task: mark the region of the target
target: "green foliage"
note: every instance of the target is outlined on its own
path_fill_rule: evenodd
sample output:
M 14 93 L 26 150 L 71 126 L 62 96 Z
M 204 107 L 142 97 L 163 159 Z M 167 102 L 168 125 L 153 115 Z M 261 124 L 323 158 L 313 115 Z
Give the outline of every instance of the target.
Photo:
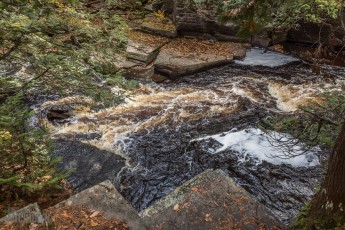
M 10 65 L 21 70 L 21 75 L 16 72 L 0 73 L 0 78 L 13 86 L 16 92 L 21 91 L 27 94 L 57 94 L 63 96 L 78 94 L 98 98 L 101 90 L 103 96 L 102 101 L 108 101 L 104 104 L 117 104 L 122 101 L 119 93 L 113 94 L 110 86 L 104 86 L 105 79 L 118 76 L 117 61 L 118 53 L 122 52 L 127 41 L 125 32 L 126 24 L 116 15 L 106 9 L 101 9 L 95 13 L 89 13 L 83 5 L 83 1 L 61 0 L 16 0 L 14 1 L 3 1 L 0 5 L 0 29 L 6 33 L 0 33 L 0 65 L 5 66 Z M 4 84 L 0 84 L 0 95 L 6 95 L 9 89 Z
M 56 172 L 53 167 L 60 159 L 50 159 L 51 142 L 43 129 L 30 127 L 28 121 L 32 114 L 29 109 L 24 106 L 22 93 L 17 95 L 8 97 L 5 103 L 0 106 L 0 188 L 1 192 L 0 200 L 5 199 L 7 195 L 26 196 L 35 191 L 40 190 L 44 190 L 54 188 L 58 188 L 64 175 Z
M 299 212 L 298 216 L 294 219 L 290 228 L 292 230 L 300 230 L 321 229 L 345 229 L 345 223 L 344 225 L 345 220 L 344 217 L 335 216 L 330 219 L 329 217 L 317 218 L 310 218 L 309 211 L 310 213 L 311 206 L 311 202 L 308 202 L 303 209 Z
M 109 10 L 116 0 L 107 0 L 105 5 L 100 9 L 95 10 L 87 7 L 88 1 L 63 0 L 5 0 L 0 2 L 0 104 L 0 124 L 0 188 L 1 192 L 0 200 L 4 199 L 9 195 L 26 196 L 33 192 L 57 188 L 65 175 L 57 173 L 53 167 L 60 159 L 51 159 L 50 155 L 52 146 L 46 133 L 43 129 L 30 126 L 28 122 L 33 113 L 22 102 L 30 96 L 53 95 L 65 96 L 76 95 L 93 98 L 95 108 L 102 108 L 116 105 L 122 102 L 125 97 L 123 91 L 136 87 L 136 82 L 125 80 L 117 68 L 118 58 L 122 53 L 127 42 L 126 33 L 127 25 L 121 18 Z
M 272 30 L 284 30 L 293 27 L 298 27 L 298 23 L 302 20 L 314 22 L 321 22 L 330 17 L 335 18 L 339 17 L 340 7 L 340 0 L 298 0 L 294 1 L 284 0 L 227 0 L 225 1 L 219 1 L 219 11 L 221 19 L 225 21 L 237 21 L 241 27 L 241 29 L 238 34 L 241 37 L 247 37 L 252 34 L 260 32 L 265 29 Z M 204 3 L 206 0 L 193 0 L 197 3 Z

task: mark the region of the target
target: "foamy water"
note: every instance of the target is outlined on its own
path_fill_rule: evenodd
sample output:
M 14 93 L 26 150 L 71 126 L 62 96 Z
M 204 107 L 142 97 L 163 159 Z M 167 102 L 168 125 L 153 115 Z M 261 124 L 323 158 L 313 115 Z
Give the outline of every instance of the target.
M 276 165 L 283 164 L 288 164 L 297 167 L 308 167 L 315 166 L 320 164 L 318 158 L 315 154 L 316 148 L 312 151 L 303 152 L 302 146 L 295 145 L 291 151 L 293 156 L 288 156 L 278 141 L 271 137 L 278 137 L 282 139 L 279 141 L 285 141 L 291 137 L 285 134 L 274 132 L 269 135 L 263 132 L 259 129 L 252 128 L 239 131 L 232 131 L 225 133 L 204 137 L 195 140 L 214 139 L 223 146 L 219 148 L 210 150 L 212 153 L 216 154 L 228 149 L 235 151 L 238 156 L 240 161 L 244 162 L 250 159 L 255 161 L 259 165 L 263 160 Z
M 246 57 L 242 60 L 236 60 L 235 63 L 243 65 L 258 66 L 276 67 L 290 63 L 300 61 L 300 60 L 291 56 L 286 55 L 271 51 L 266 51 L 263 49 L 255 48 L 253 48 L 248 51 L 247 50 Z

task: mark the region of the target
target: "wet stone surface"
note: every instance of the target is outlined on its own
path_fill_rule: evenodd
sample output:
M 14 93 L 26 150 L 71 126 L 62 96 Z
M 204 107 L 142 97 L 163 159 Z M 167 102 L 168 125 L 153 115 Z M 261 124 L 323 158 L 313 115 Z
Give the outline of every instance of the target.
M 68 180 L 74 188 L 80 191 L 102 182 L 105 180 L 114 178 L 125 164 L 125 159 L 111 152 L 100 150 L 96 147 L 80 142 L 81 139 L 97 137 L 97 134 L 93 134 L 89 136 L 79 136 L 68 139 L 61 139 L 55 140 L 56 149 L 53 156 L 62 158 L 62 161 L 57 164 L 57 167 L 65 172 L 72 170 L 72 173 L 68 176 Z

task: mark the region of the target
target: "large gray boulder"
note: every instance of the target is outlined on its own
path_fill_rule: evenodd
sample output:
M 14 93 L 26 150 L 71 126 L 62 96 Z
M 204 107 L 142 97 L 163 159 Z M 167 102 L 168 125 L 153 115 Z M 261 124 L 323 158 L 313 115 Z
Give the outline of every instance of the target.
M 109 181 L 105 181 L 92 187 L 77 194 L 49 209 L 50 212 L 54 212 L 54 210 L 60 210 L 61 207 L 81 206 L 85 206 L 93 210 L 98 211 L 106 217 L 127 223 L 129 228 L 135 230 L 142 230 L 146 229 L 146 227 L 134 209 L 122 196 L 116 189 L 113 184 Z
M 142 62 L 147 64 L 151 62 L 156 58 L 158 53 L 161 46 L 162 45 L 154 46 L 149 46 L 138 42 L 130 41 L 129 41 L 127 46 L 126 53 L 128 59 L 131 59 Z
M 42 215 L 41 211 L 36 202 L 21 209 L 15 211 L 0 219 L 0 225 L 4 222 L 8 222 L 20 224 L 35 223 L 41 224 L 46 222 L 46 218 Z M 0 227 L 2 230 L 1 226 Z
M 154 64 L 155 72 L 173 79 L 186 75 L 202 71 L 227 64 L 232 63 L 234 58 L 237 59 L 245 57 L 245 47 L 243 44 L 235 43 L 230 43 L 212 42 L 212 43 L 205 41 L 193 39 L 179 38 L 164 46 L 158 56 Z
M 281 223 L 266 210 L 264 206 L 257 201 L 247 192 L 221 170 L 207 170 L 191 180 L 187 182 L 168 195 L 141 212 L 139 214 L 150 229 L 201 229 L 205 230 L 210 229 L 245 229 L 249 230 L 264 229 L 283 229 Z

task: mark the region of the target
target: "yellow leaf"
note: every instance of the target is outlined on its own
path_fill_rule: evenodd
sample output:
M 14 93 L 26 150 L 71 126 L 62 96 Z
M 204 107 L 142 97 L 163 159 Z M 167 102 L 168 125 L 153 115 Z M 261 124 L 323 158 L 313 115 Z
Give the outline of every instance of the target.
M 179 209 L 179 204 L 176 204 L 173 208 L 174 211 L 178 211 Z
M 91 220 L 91 226 L 94 227 L 98 226 L 99 224 L 97 221 L 93 220 Z

